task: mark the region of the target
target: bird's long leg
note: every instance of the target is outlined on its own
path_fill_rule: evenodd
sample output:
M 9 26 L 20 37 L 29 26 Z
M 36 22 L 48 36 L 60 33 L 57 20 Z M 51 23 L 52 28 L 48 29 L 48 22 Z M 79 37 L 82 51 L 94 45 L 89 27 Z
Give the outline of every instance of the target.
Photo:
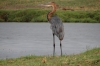
M 55 56 L 55 36 L 53 32 L 53 56 Z
M 62 46 L 61 41 L 60 39 L 60 43 L 61 55 L 62 57 Z

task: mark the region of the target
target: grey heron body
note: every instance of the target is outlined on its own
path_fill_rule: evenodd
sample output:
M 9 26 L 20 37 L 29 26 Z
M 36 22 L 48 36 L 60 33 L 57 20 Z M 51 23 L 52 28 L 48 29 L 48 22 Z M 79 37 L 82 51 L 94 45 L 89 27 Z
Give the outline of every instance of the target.
M 55 35 L 59 38 L 60 42 L 61 55 L 62 57 L 62 46 L 61 41 L 63 40 L 64 36 L 64 27 L 62 21 L 58 18 L 60 17 L 55 16 L 53 17 L 52 17 L 50 21 L 49 21 L 51 25 L 51 29 L 53 34 L 53 44 L 54 48 L 53 53 L 53 57 L 55 54 Z

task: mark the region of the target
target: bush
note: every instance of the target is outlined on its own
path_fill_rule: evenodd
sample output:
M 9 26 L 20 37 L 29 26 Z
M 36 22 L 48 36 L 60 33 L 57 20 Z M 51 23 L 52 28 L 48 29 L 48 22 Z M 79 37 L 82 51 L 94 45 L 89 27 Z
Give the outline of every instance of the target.
M 0 21 L 5 21 L 5 23 L 8 19 L 9 13 L 9 11 L 4 10 L 0 10 Z

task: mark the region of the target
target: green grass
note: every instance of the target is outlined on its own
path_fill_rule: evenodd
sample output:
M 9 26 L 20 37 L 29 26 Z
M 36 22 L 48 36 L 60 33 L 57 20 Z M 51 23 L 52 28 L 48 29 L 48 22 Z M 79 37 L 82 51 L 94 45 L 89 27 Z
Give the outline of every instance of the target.
M 47 14 L 49 11 L 50 10 L 46 10 L 40 9 L 42 10 L 38 9 L 26 9 L 24 10 L 0 10 L 0 22 L 47 22 Z M 55 13 L 61 18 L 63 22 L 77 22 L 92 23 L 100 23 L 100 11 L 66 11 L 60 10 Z
M 96 10 L 100 9 L 100 0 L 0 0 L 0 9 L 13 9 L 11 10 L 16 9 L 21 9 L 34 8 L 41 8 L 37 6 L 40 4 L 44 4 L 49 2 L 53 2 L 52 1 L 57 3 L 58 4 L 60 8 L 66 7 L 67 8 L 71 8 L 75 10 Z M 82 7 L 84 8 L 79 8 Z
M 12 59 L 0 60 L 0 66 L 100 66 L 100 48 L 94 48 L 94 49 L 86 51 L 86 52 L 80 54 L 72 55 L 67 55 L 69 56 L 63 55 L 62 57 L 60 56 L 54 56 L 56 57 L 48 56 L 30 56 L 22 57 L 14 59 Z

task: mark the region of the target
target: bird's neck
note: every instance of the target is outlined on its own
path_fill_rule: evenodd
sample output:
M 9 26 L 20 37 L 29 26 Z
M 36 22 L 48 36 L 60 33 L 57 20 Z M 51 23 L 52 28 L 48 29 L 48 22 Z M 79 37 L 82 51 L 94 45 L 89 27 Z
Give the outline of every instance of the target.
M 53 10 L 48 13 L 47 16 L 48 22 L 50 20 L 52 15 L 53 15 L 54 12 L 56 12 L 56 5 L 52 6 L 53 8 Z

